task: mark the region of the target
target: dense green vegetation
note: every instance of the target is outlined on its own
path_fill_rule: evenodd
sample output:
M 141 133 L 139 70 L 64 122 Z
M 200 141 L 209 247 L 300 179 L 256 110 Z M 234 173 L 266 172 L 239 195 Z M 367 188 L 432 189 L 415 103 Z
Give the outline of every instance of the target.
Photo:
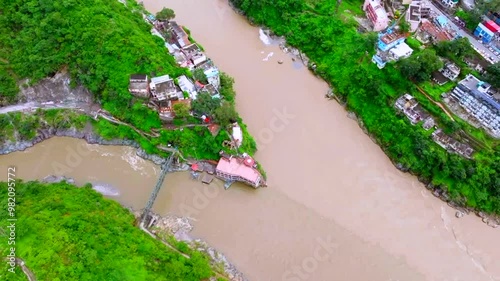
M 425 49 L 418 54 L 420 55 L 414 55 L 402 60 L 399 64 L 402 74 L 418 82 L 426 81 L 430 79 L 432 72 L 436 71 L 443 67 L 443 63 L 439 59 L 434 50 L 429 49 Z
M 23 259 L 39 280 L 105 280 L 109 281 L 142 280 L 162 280 L 197 281 L 206 279 L 214 275 L 206 258 L 198 252 L 189 251 L 191 259 L 186 258 L 171 250 L 134 226 L 134 216 L 114 201 L 105 198 L 88 187 L 78 188 L 67 183 L 47 184 L 36 182 L 18 183 L 16 187 L 16 255 Z M 2 272 L 1 280 L 26 280 L 18 269 L 16 274 Z M 0 186 L 0 199 L 2 206 L 7 206 L 7 183 L 3 182 Z M 8 216 L 6 207 L 0 209 L 0 220 L 6 221 Z M 1 248 L 2 256 L 6 256 L 7 239 L 2 239 Z M 1 230 L 7 231 L 5 223 Z M 185 244 L 180 248 L 186 248 Z
M 6 114 L 0 114 L 0 127 L 2 131 L 0 135 L 0 142 L 21 140 L 24 141 L 33 139 L 36 135 L 37 129 L 46 129 L 50 128 L 63 129 L 75 128 L 82 129 L 89 119 L 88 117 L 69 110 L 52 109 L 50 110 L 40 110 L 35 113 L 37 114 L 25 114 L 17 112 Z
M 392 105 L 397 97 L 406 92 L 416 93 L 414 84 L 401 74 L 398 64 L 389 64 L 381 71 L 370 61 L 376 38 L 373 33 L 361 34 L 357 32 L 357 25 L 347 8 L 356 13 L 363 2 L 355 0 L 342 1 L 340 5 L 334 0 L 317 1 L 309 0 L 232 0 L 233 4 L 244 12 L 253 23 L 267 25 L 277 34 L 286 36 L 288 43 L 301 49 L 317 65 L 316 73 L 329 82 L 341 99 L 346 101 L 348 109 L 356 113 L 370 134 L 374 135 L 381 146 L 389 157 L 419 176 L 424 181 L 432 182 L 435 187 L 447 190 L 454 200 L 469 206 L 490 212 L 500 213 L 500 154 L 498 147 L 482 150 L 477 153 L 474 160 L 467 160 L 459 156 L 448 153 L 432 141 L 427 132 L 416 126 L 412 126 L 403 116 L 398 116 Z M 463 124 L 449 121 L 444 116 L 439 125 L 459 133 Z M 423 106 L 430 112 L 445 115 L 438 108 L 425 98 L 418 97 Z
M 118 119 L 146 133 L 155 132 L 161 136 L 157 138 L 146 137 L 125 126 L 117 126 L 103 120 L 96 122 L 96 131 L 107 138 L 126 138 L 136 141 L 149 153 L 162 154 L 156 146 L 170 144 L 176 146 L 188 156 L 199 158 L 216 159 L 227 134 L 223 133 L 214 138 L 205 127 L 185 128 L 173 131 L 164 129 L 158 113 L 144 105 L 144 100 L 133 98 L 128 90 L 129 76 L 135 73 L 145 73 L 151 76 L 167 74 L 176 77 L 183 74 L 192 77 L 192 73 L 188 70 L 177 66 L 172 56 L 169 55 L 161 39 L 150 34 L 151 26 L 144 21 L 142 15 L 144 9 L 134 1 L 127 1 L 125 5 L 117 1 L 90 0 L 76 1 L 60 1 L 16 0 L 1 2 L 0 7 L 0 52 L 0 105 L 14 101 L 18 89 L 14 81 L 29 77 L 30 85 L 67 67 L 72 77 L 72 83 L 84 84 L 94 94 L 105 109 Z M 34 137 L 39 126 L 38 117 L 31 115 L 14 114 L 0 117 L 0 122 L 6 123 L 7 133 L 1 135 L 3 139 L 13 135 L 12 128 L 21 125 L 18 136 L 23 140 L 28 140 Z M 234 92 L 231 78 L 223 75 L 221 92 L 234 108 Z M 183 125 L 187 123 L 200 123 L 185 115 L 180 107 L 182 117 L 175 120 L 174 125 Z M 166 8 L 157 15 L 168 20 L 176 15 L 172 10 Z M 2 121 L 16 116 L 15 123 Z M 255 144 L 247 152 L 251 154 L 255 153 Z M 216 107 L 210 110 L 210 114 L 215 113 Z M 256 144 L 248 134 L 251 143 Z
M 486 77 L 485 77 L 487 81 L 491 83 L 491 85 L 497 88 L 500 88 L 500 62 L 499 62 L 488 67 L 487 70 Z

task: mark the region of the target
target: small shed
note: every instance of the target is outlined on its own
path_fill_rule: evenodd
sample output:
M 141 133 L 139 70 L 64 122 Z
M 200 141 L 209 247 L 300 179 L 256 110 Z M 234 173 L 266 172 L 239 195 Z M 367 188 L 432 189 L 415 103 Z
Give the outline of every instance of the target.
M 203 179 L 202 177 L 202 182 L 206 184 L 210 184 L 213 180 L 214 176 L 209 174 L 204 174 Z

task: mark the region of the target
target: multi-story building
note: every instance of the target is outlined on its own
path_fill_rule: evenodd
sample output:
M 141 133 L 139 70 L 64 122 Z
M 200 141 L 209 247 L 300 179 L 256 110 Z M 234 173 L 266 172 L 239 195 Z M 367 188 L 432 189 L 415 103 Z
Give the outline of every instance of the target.
M 441 0 L 441 4 L 445 7 L 449 9 L 453 8 L 458 4 L 459 0 Z
M 388 27 L 389 23 L 389 19 L 387 13 L 384 8 L 382 2 L 379 0 L 365 0 L 363 7 L 363 9 L 366 13 L 367 18 L 370 20 L 373 26 L 373 31 L 379 31 L 383 30 Z
M 459 82 L 459 84 L 454 89 L 451 94 L 459 103 L 461 107 L 477 120 L 481 125 L 484 128 L 496 138 L 500 138 L 500 103 L 488 94 L 491 87 L 488 83 L 481 81 L 472 75 L 468 75 L 466 78 Z
M 458 77 L 460 73 L 460 68 L 455 64 L 450 62 L 446 64 L 445 65 L 440 71 L 444 76 L 452 81 L 453 81 Z
M 172 40 L 181 48 L 186 46 L 190 44 L 189 37 L 189 36 L 184 30 L 181 26 L 180 26 L 174 21 L 170 21 L 169 24 L 170 29 L 172 36 Z
M 259 187 L 263 184 L 263 180 L 261 175 L 256 168 L 256 163 L 250 156 L 246 155 L 242 157 L 233 156 L 222 154 L 222 156 L 220 159 L 216 168 L 216 176 L 221 179 L 227 181 L 239 181 L 250 185 L 255 188 Z
M 137 96 L 146 98 L 149 97 L 149 89 L 148 76 L 144 74 L 134 74 L 130 76 L 129 86 L 129 90 L 132 94 Z
M 160 101 L 176 99 L 184 99 L 183 93 L 179 90 L 172 79 L 167 75 L 162 75 L 164 76 L 154 77 L 151 79 L 150 88 L 153 96 L 156 100 Z
M 411 32 L 415 32 L 418 28 L 423 18 L 424 19 L 429 18 L 430 12 L 430 8 L 429 4 L 427 0 L 413 0 L 410 5 L 405 15 L 406 22 L 407 21 L 410 25 L 410 30 Z
M 495 23 L 495 22 L 491 20 L 488 20 L 481 23 L 480 22 L 474 32 L 474 35 L 479 38 L 485 43 L 490 43 L 494 38 L 494 37 L 500 33 L 500 26 Z

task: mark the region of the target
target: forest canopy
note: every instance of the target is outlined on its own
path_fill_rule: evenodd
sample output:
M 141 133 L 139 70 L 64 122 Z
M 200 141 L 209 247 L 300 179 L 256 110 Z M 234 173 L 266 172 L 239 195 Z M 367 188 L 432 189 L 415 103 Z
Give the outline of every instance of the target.
M 6 95 L 5 99 L 12 100 L 12 93 L 17 91 L 15 83 L 6 78 L 10 75 L 18 79 L 29 78 L 33 84 L 41 79 L 54 74 L 64 68 L 68 68 L 75 83 L 83 84 L 94 93 L 105 109 L 118 118 L 146 131 L 160 126 L 158 114 L 150 114 L 151 110 L 131 105 L 135 103 L 128 91 L 129 76 L 134 73 L 157 74 L 168 74 L 175 77 L 188 71 L 177 66 L 172 56 L 166 51 L 163 41 L 150 33 L 151 28 L 142 17 L 143 8 L 134 1 L 127 1 L 125 5 L 118 1 L 92 0 L 41 1 L 37 0 L 13 0 L 0 3 L 0 58 L 8 63 L 0 68 L 0 81 L 9 82 L 0 88 Z
M 45 184 L 37 182 L 17 182 L 16 189 L 16 255 L 24 260 L 38 280 L 70 280 L 91 281 L 100 280 L 113 281 L 160 280 L 197 281 L 207 279 L 214 274 L 206 258 L 197 252 L 193 252 L 190 259 L 185 258 L 134 226 L 134 216 L 117 202 L 107 199 L 87 186 L 81 188 L 65 183 Z M 0 181 L 0 201 L 3 206 L 7 206 L 7 183 Z M 24 280 L 16 274 L 1 272 L 7 280 Z M 2 239 L 0 250 L 3 256 L 7 256 L 7 239 Z M 7 222 L 7 208 L 0 208 L 0 219 Z M 4 224 L 3 230 L 7 231 Z

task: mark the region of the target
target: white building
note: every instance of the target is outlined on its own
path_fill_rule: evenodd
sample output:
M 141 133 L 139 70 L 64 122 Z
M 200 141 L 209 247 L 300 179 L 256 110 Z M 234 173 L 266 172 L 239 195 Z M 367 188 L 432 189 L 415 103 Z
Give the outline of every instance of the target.
M 415 32 L 418 28 L 419 27 L 422 20 L 423 19 L 428 18 L 430 14 L 430 8 L 429 4 L 427 0 L 413 0 L 415 1 L 411 1 L 411 3 L 405 15 L 405 19 L 410 25 L 410 30 L 411 32 Z
M 238 124 L 237 124 L 233 126 L 232 131 L 232 137 L 234 141 L 236 146 L 239 147 L 241 146 L 243 140 L 243 136 L 242 131 Z
M 184 75 L 177 78 L 179 87 L 183 92 L 187 92 L 190 95 L 191 99 L 195 100 L 197 97 L 197 93 L 196 88 L 193 82 L 188 78 Z
M 456 65 L 455 64 L 450 62 L 449 64 L 448 62 L 440 72 L 446 77 L 452 81 L 453 81 L 459 76 L 460 72 L 460 68 Z
M 490 85 L 478 79 L 474 76 L 469 74 L 466 78 L 459 82 L 459 84 L 452 90 L 452 95 L 466 111 L 476 119 L 481 125 L 484 128 L 492 135 L 496 138 L 500 138 L 500 103 L 491 97 L 488 93 L 490 89 Z
M 408 57 L 412 54 L 413 50 L 404 42 L 402 42 L 395 47 L 389 50 L 389 53 L 397 60 Z
M 447 8 L 451 8 L 455 7 L 458 3 L 458 0 L 441 0 L 441 4 Z
M 156 77 L 151 78 L 150 88 L 152 93 L 153 97 L 159 101 L 174 99 L 184 99 L 183 94 L 179 90 L 172 79 L 167 74 L 162 76 Z
M 217 89 L 221 88 L 220 87 L 220 78 L 218 69 L 215 66 L 204 71 L 205 74 L 207 78 L 209 84 L 211 84 Z

